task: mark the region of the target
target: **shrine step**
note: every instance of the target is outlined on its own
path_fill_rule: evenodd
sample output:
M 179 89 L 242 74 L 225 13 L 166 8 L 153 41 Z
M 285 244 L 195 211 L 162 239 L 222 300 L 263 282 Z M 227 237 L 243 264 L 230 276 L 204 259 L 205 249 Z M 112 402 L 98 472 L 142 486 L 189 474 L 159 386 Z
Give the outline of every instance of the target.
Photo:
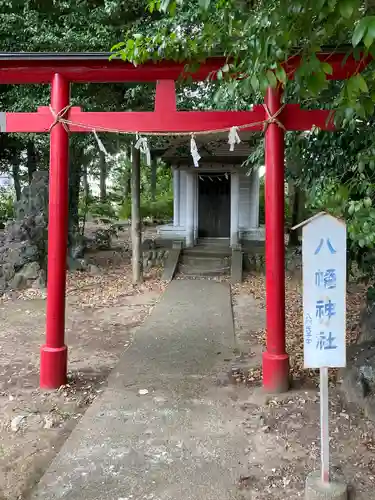
M 221 259 L 226 257 L 230 257 L 232 254 L 232 249 L 228 246 L 221 246 L 217 245 L 207 246 L 202 244 L 198 244 L 197 246 L 190 248 L 183 248 L 183 255 L 187 257 L 188 256 L 194 258 L 202 257 L 205 258 L 205 257 L 214 259 L 217 258 Z
M 178 269 L 179 276 L 214 276 L 229 275 L 231 268 L 231 255 L 215 254 L 213 255 L 205 253 L 192 253 L 183 249 L 182 255 L 181 253 Z

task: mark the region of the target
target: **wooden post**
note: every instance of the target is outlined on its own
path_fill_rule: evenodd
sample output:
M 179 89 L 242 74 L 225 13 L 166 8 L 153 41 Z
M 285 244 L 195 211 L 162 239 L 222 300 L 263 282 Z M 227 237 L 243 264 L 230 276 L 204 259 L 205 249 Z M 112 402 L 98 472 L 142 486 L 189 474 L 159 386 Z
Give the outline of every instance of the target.
M 231 172 L 231 191 L 230 195 L 231 199 L 230 235 L 230 244 L 232 248 L 237 248 L 239 241 L 239 209 L 240 199 L 239 201 L 240 193 L 240 182 L 239 173 L 235 172 Z
M 152 159 L 151 170 L 151 199 L 153 203 L 156 199 L 156 195 L 157 177 L 157 159 L 154 155 Z
M 180 176 L 180 171 L 178 168 L 174 168 L 173 171 L 173 200 L 174 204 L 173 209 L 173 225 L 177 227 L 180 226 L 180 180 L 181 174 Z
M 107 176 L 107 168 L 106 157 L 103 151 L 99 151 L 99 156 L 100 178 L 100 200 L 101 202 L 105 202 L 107 198 L 107 190 L 106 186 Z
M 133 146 L 132 151 L 132 209 L 131 213 L 132 219 L 132 230 L 131 234 L 132 240 L 132 259 L 133 279 L 133 283 L 136 284 L 142 283 L 143 279 L 142 266 L 142 256 L 141 252 L 142 236 L 141 222 L 140 205 L 140 151 Z
M 194 204 L 195 200 L 194 193 L 194 177 L 192 169 L 186 171 L 186 216 L 185 214 L 186 220 L 186 248 L 194 247 Z

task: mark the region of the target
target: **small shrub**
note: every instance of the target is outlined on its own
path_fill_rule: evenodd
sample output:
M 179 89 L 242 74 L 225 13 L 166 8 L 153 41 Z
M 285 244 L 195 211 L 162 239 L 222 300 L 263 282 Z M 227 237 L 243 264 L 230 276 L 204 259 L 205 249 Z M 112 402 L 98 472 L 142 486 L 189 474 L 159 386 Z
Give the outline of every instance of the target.
M 143 218 L 148 217 L 152 219 L 161 220 L 170 220 L 173 216 L 173 199 L 169 198 L 162 198 L 154 202 L 147 201 L 142 204 L 141 209 L 141 215 Z
M 94 247 L 98 250 L 107 250 L 111 248 L 113 238 L 118 237 L 119 232 L 124 230 L 118 226 L 112 225 L 108 228 L 100 228 L 94 232 L 93 239 L 93 243 Z
M 118 214 L 118 218 L 121 220 L 126 220 L 130 219 L 131 215 L 131 201 L 132 200 L 128 199 L 119 207 Z
M 110 202 L 101 202 L 97 201 L 90 205 L 89 209 L 89 213 L 95 218 L 100 218 L 115 219 L 117 218 L 115 209 L 114 208 Z
M 155 220 L 170 220 L 173 216 L 173 198 L 169 197 L 165 197 L 160 199 L 153 202 L 149 200 L 145 200 L 141 202 L 141 218 L 149 218 Z M 126 200 L 120 207 L 118 213 L 118 218 L 121 220 L 126 220 L 131 218 L 131 200 Z

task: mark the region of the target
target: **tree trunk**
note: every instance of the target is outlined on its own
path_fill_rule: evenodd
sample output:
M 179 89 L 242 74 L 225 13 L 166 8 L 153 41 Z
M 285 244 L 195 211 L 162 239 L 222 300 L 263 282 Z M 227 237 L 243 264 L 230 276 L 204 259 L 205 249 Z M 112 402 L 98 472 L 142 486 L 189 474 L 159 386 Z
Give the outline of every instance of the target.
M 99 151 L 100 176 L 100 200 L 101 202 L 105 202 L 107 198 L 107 191 L 106 187 L 107 175 L 107 166 L 105 154 L 101 151 Z
M 126 203 L 131 195 L 131 166 L 129 169 L 128 164 L 129 163 L 126 163 L 126 167 L 124 179 L 124 200 Z M 129 159 L 133 156 L 131 156 L 132 152 L 132 148 L 128 146 L 127 151 L 127 159 Z
M 157 175 L 157 159 L 155 156 L 152 160 L 151 169 L 151 200 L 154 202 L 156 199 L 156 195 Z
M 34 173 L 37 169 L 37 155 L 34 141 L 30 138 L 27 143 L 26 149 L 27 151 L 27 164 L 28 176 L 29 184 L 31 183 L 33 176 Z
M 304 215 L 304 194 L 299 186 L 293 185 L 292 190 L 292 196 L 290 200 L 291 218 L 291 229 L 297 225 L 303 221 Z M 301 229 L 290 231 L 289 238 L 289 246 L 300 246 L 300 241 Z
M 134 284 L 142 283 L 143 279 L 142 264 L 141 246 L 142 234 L 140 210 L 140 151 L 133 146 L 132 153 L 132 210 L 131 214 L 132 220 L 132 259 L 133 281 Z
M 12 174 L 14 183 L 14 187 L 17 201 L 20 200 L 21 196 L 21 189 L 20 176 L 19 165 L 20 163 L 19 158 L 14 158 L 12 164 Z
M 82 179 L 84 194 L 84 209 L 83 218 L 81 222 L 81 235 L 85 235 L 85 229 L 87 218 L 88 210 L 90 199 L 90 186 L 88 181 L 88 177 L 87 164 L 82 165 Z
M 88 179 L 87 165 L 86 164 L 82 170 L 82 178 L 84 194 L 87 201 L 88 200 L 90 196 L 90 187 Z
M 125 201 L 127 201 L 131 195 L 131 172 L 127 172 L 125 181 L 124 192 L 124 197 Z
M 69 232 L 74 232 L 77 230 L 79 223 L 79 199 L 80 183 L 82 166 L 81 163 L 81 155 L 79 154 L 73 156 L 73 153 L 70 158 L 69 173 Z

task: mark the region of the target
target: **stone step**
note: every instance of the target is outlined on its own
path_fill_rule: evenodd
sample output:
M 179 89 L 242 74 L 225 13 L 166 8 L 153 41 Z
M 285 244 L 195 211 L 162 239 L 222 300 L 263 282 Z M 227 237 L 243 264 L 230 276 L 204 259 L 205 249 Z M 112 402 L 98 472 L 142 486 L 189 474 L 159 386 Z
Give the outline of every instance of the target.
M 173 248 L 169 250 L 167 258 L 164 263 L 164 269 L 162 277 L 162 280 L 167 281 L 169 281 L 168 282 L 172 280 L 178 268 L 181 249 L 182 248 Z
M 191 266 L 187 267 L 179 264 L 178 271 L 179 276 L 187 276 L 191 277 L 198 276 L 196 277 L 213 276 L 222 276 L 229 275 L 230 271 L 230 266 L 225 268 L 207 269 L 198 269 Z
M 229 247 L 230 245 L 230 239 L 228 238 L 199 238 L 197 242 L 198 245 L 210 246 Z
M 198 245 L 192 248 L 186 248 L 182 251 L 183 256 L 201 257 L 214 258 L 221 258 L 230 257 L 232 253 L 231 249 L 228 247 L 207 247 Z
M 199 276 L 213 276 L 226 274 L 230 272 L 231 260 L 230 256 L 222 256 L 218 257 L 207 255 L 195 255 L 183 253 L 180 259 L 178 270 L 180 274 L 192 276 L 196 275 Z
M 187 254 L 189 255 L 183 254 L 180 258 L 180 263 L 182 264 L 195 266 L 200 267 L 219 267 L 225 262 L 230 262 L 230 256 L 225 256 L 223 257 L 219 256 L 195 255 Z

